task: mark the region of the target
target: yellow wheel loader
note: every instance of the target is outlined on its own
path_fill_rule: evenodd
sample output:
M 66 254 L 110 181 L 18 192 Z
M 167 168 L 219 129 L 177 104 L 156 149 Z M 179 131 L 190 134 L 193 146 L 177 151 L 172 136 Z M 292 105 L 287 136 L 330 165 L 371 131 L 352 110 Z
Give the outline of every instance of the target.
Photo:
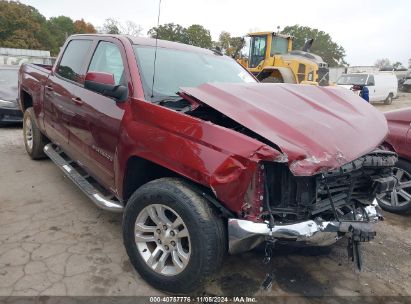
M 269 82 L 274 83 L 278 82 L 303 84 L 324 85 L 328 85 L 328 65 L 324 62 L 320 56 L 310 53 L 309 50 L 313 41 L 312 39 L 308 40 L 302 50 L 293 50 L 293 37 L 273 32 L 255 32 L 247 35 L 248 42 L 246 46 L 249 50 L 248 57 L 239 58 L 238 61 L 241 64 L 257 77 L 261 82 Z

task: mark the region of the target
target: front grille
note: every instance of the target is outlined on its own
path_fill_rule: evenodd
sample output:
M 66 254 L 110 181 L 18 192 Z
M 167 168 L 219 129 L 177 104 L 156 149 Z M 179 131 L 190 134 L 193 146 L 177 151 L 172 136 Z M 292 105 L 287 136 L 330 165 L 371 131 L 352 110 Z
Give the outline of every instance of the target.
M 375 180 L 392 175 L 392 167 L 395 163 L 397 159 L 395 153 L 382 151 L 378 151 L 362 157 L 339 168 L 325 173 L 307 177 L 297 177 L 292 174 L 286 164 L 272 163 L 265 163 L 264 165 L 268 188 L 266 191 L 270 204 L 270 208 L 274 216 L 284 221 L 292 221 L 305 219 L 320 215 L 326 219 L 328 216 L 333 217 L 333 212 L 331 200 L 336 208 L 341 208 L 352 204 L 353 200 L 362 202 L 369 203 L 373 200 L 375 195 L 374 186 Z

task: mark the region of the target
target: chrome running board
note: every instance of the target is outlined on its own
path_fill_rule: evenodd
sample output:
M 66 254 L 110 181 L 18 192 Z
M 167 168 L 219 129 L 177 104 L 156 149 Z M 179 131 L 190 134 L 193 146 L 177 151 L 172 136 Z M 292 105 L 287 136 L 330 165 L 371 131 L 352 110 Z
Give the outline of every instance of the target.
M 123 203 L 117 200 L 113 197 L 109 198 L 101 193 L 90 181 L 90 177 L 86 174 L 82 175 L 72 164 L 75 163 L 71 160 L 66 160 L 69 158 L 62 155 L 67 156 L 55 145 L 51 143 L 46 145 L 43 149 L 45 153 L 65 174 L 72 181 L 92 200 L 94 204 L 100 208 L 108 211 L 117 212 L 123 212 L 124 207 Z

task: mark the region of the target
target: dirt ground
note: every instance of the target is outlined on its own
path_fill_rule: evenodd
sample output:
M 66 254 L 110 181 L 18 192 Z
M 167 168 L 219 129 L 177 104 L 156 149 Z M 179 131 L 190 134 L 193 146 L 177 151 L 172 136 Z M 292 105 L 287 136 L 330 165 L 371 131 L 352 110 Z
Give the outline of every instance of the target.
M 122 244 L 121 229 L 121 215 L 109 213 L 98 209 L 76 188 L 50 160 L 30 161 L 23 147 L 21 126 L 0 128 L 0 264 L 0 296 L 19 295 L 160 295 L 161 293 L 147 285 L 134 270 L 129 262 Z M 205 293 L 209 295 L 286 296 L 411 296 L 411 215 L 397 215 L 385 213 L 386 220 L 378 225 L 378 233 L 375 240 L 363 246 L 364 268 L 363 273 L 356 273 L 348 260 L 344 241 L 328 248 L 293 248 L 278 244 L 275 250 L 274 265 L 275 280 L 271 290 L 262 292 L 259 288 L 268 268 L 262 263 L 263 253 L 262 249 L 239 255 L 227 257 L 222 268 L 206 286 Z M 400 98 L 394 100 L 392 105 L 374 105 L 382 111 L 411 106 L 411 94 L 400 93 Z
M 373 105 L 380 110 L 384 112 L 408 107 L 411 107 L 411 93 L 409 93 L 399 92 L 398 96 L 395 100 L 394 98 L 393 101 L 391 105 L 384 105 L 383 103 L 375 102 Z

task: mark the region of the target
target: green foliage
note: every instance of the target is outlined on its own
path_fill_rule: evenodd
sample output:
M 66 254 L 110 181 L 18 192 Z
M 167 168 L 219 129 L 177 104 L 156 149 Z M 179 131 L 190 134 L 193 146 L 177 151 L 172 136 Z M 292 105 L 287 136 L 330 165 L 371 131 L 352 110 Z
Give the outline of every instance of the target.
M 95 33 L 96 31 L 93 25 L 82 20 L 78 20 L 74 22 L 71 18 L 65 16 L 53 17 L 48 20 L 34 8 L 19 2 L 0 0 L 0 47 L 16 48 L 35 49 L 50 50 L 53 57 L 56 56 L 67 37 L 75 33 Z
M 187 28 L 185 28 L 179 24 L 170 23 L 151 28 L 148 32 L 148 35 L 153 38 L 156 38 L 158 33 L 158 39 L 178 42 L 188 44 L 205 48 L 212 48 L 212 41 L 211 36 L 209 31 L 202 26 L 197 24 L 192 25 Z
M 212 46 L 212 41 L 210 33 L 210 31 L 206 29 L 202 26 L 197 24 L 196 24 L 189 26 L 186 30 L 187 42 L 188 44 L 204 48 L 211 48 Z
M 227 56 L 230 56 L 236 58 L 239 56 L 241 50 L 245 45 L 245 41 L 243 37 L 231 37 L 231 34 L 225 31 L 222 31 L 219 36 L 219 40 L 216 44 L 216 46 L 220 48 Z
M 15 2 L 9 2 L 1 0 L 0 3 L 0 46 L 12 48 L 30 48 L 37 49 L 42 47 L 42 43 L 45 27 L 46 20 L 35 8 Z
M 52 54 L 58 54 L 60 48 L 64 43 L 67 38 L 71 35 L 75 33 L 74 21 L 70 18 L 65 16 L 60 16 L 58 17 L 53 17 L 48 20 L 47 25 L 47 29 L 50 36 L 49 38 L 50 42 L 50 50 Z
M 159 25 L 161 26 L 151 28 L 147 33 L 150 37 L 165 40 L 179 42 L 188 44 L 188 38 L 186 33 L 187 29 L 181 26 L 182 25 L 171 23 L 167 23 L 169 24 Z
M 319 30 L 304 26 L 294 25 L 292 26 L 288 26 L 283 29 L 281 33 L 284 34 L 288 34 L 294 36 L 295 38 L 293 42 L 293 49 L 297 50 L 302 48 L 304 45 L 306 40 L 314 38 L 314 42 L 310 51 L 315 54 L 321 56 L 324 61 L 328 63 L 330 67 L 343 65 L 347 64 L 344 59 L 346 55 L 343 47 L 334 42 L 329 34 Z

